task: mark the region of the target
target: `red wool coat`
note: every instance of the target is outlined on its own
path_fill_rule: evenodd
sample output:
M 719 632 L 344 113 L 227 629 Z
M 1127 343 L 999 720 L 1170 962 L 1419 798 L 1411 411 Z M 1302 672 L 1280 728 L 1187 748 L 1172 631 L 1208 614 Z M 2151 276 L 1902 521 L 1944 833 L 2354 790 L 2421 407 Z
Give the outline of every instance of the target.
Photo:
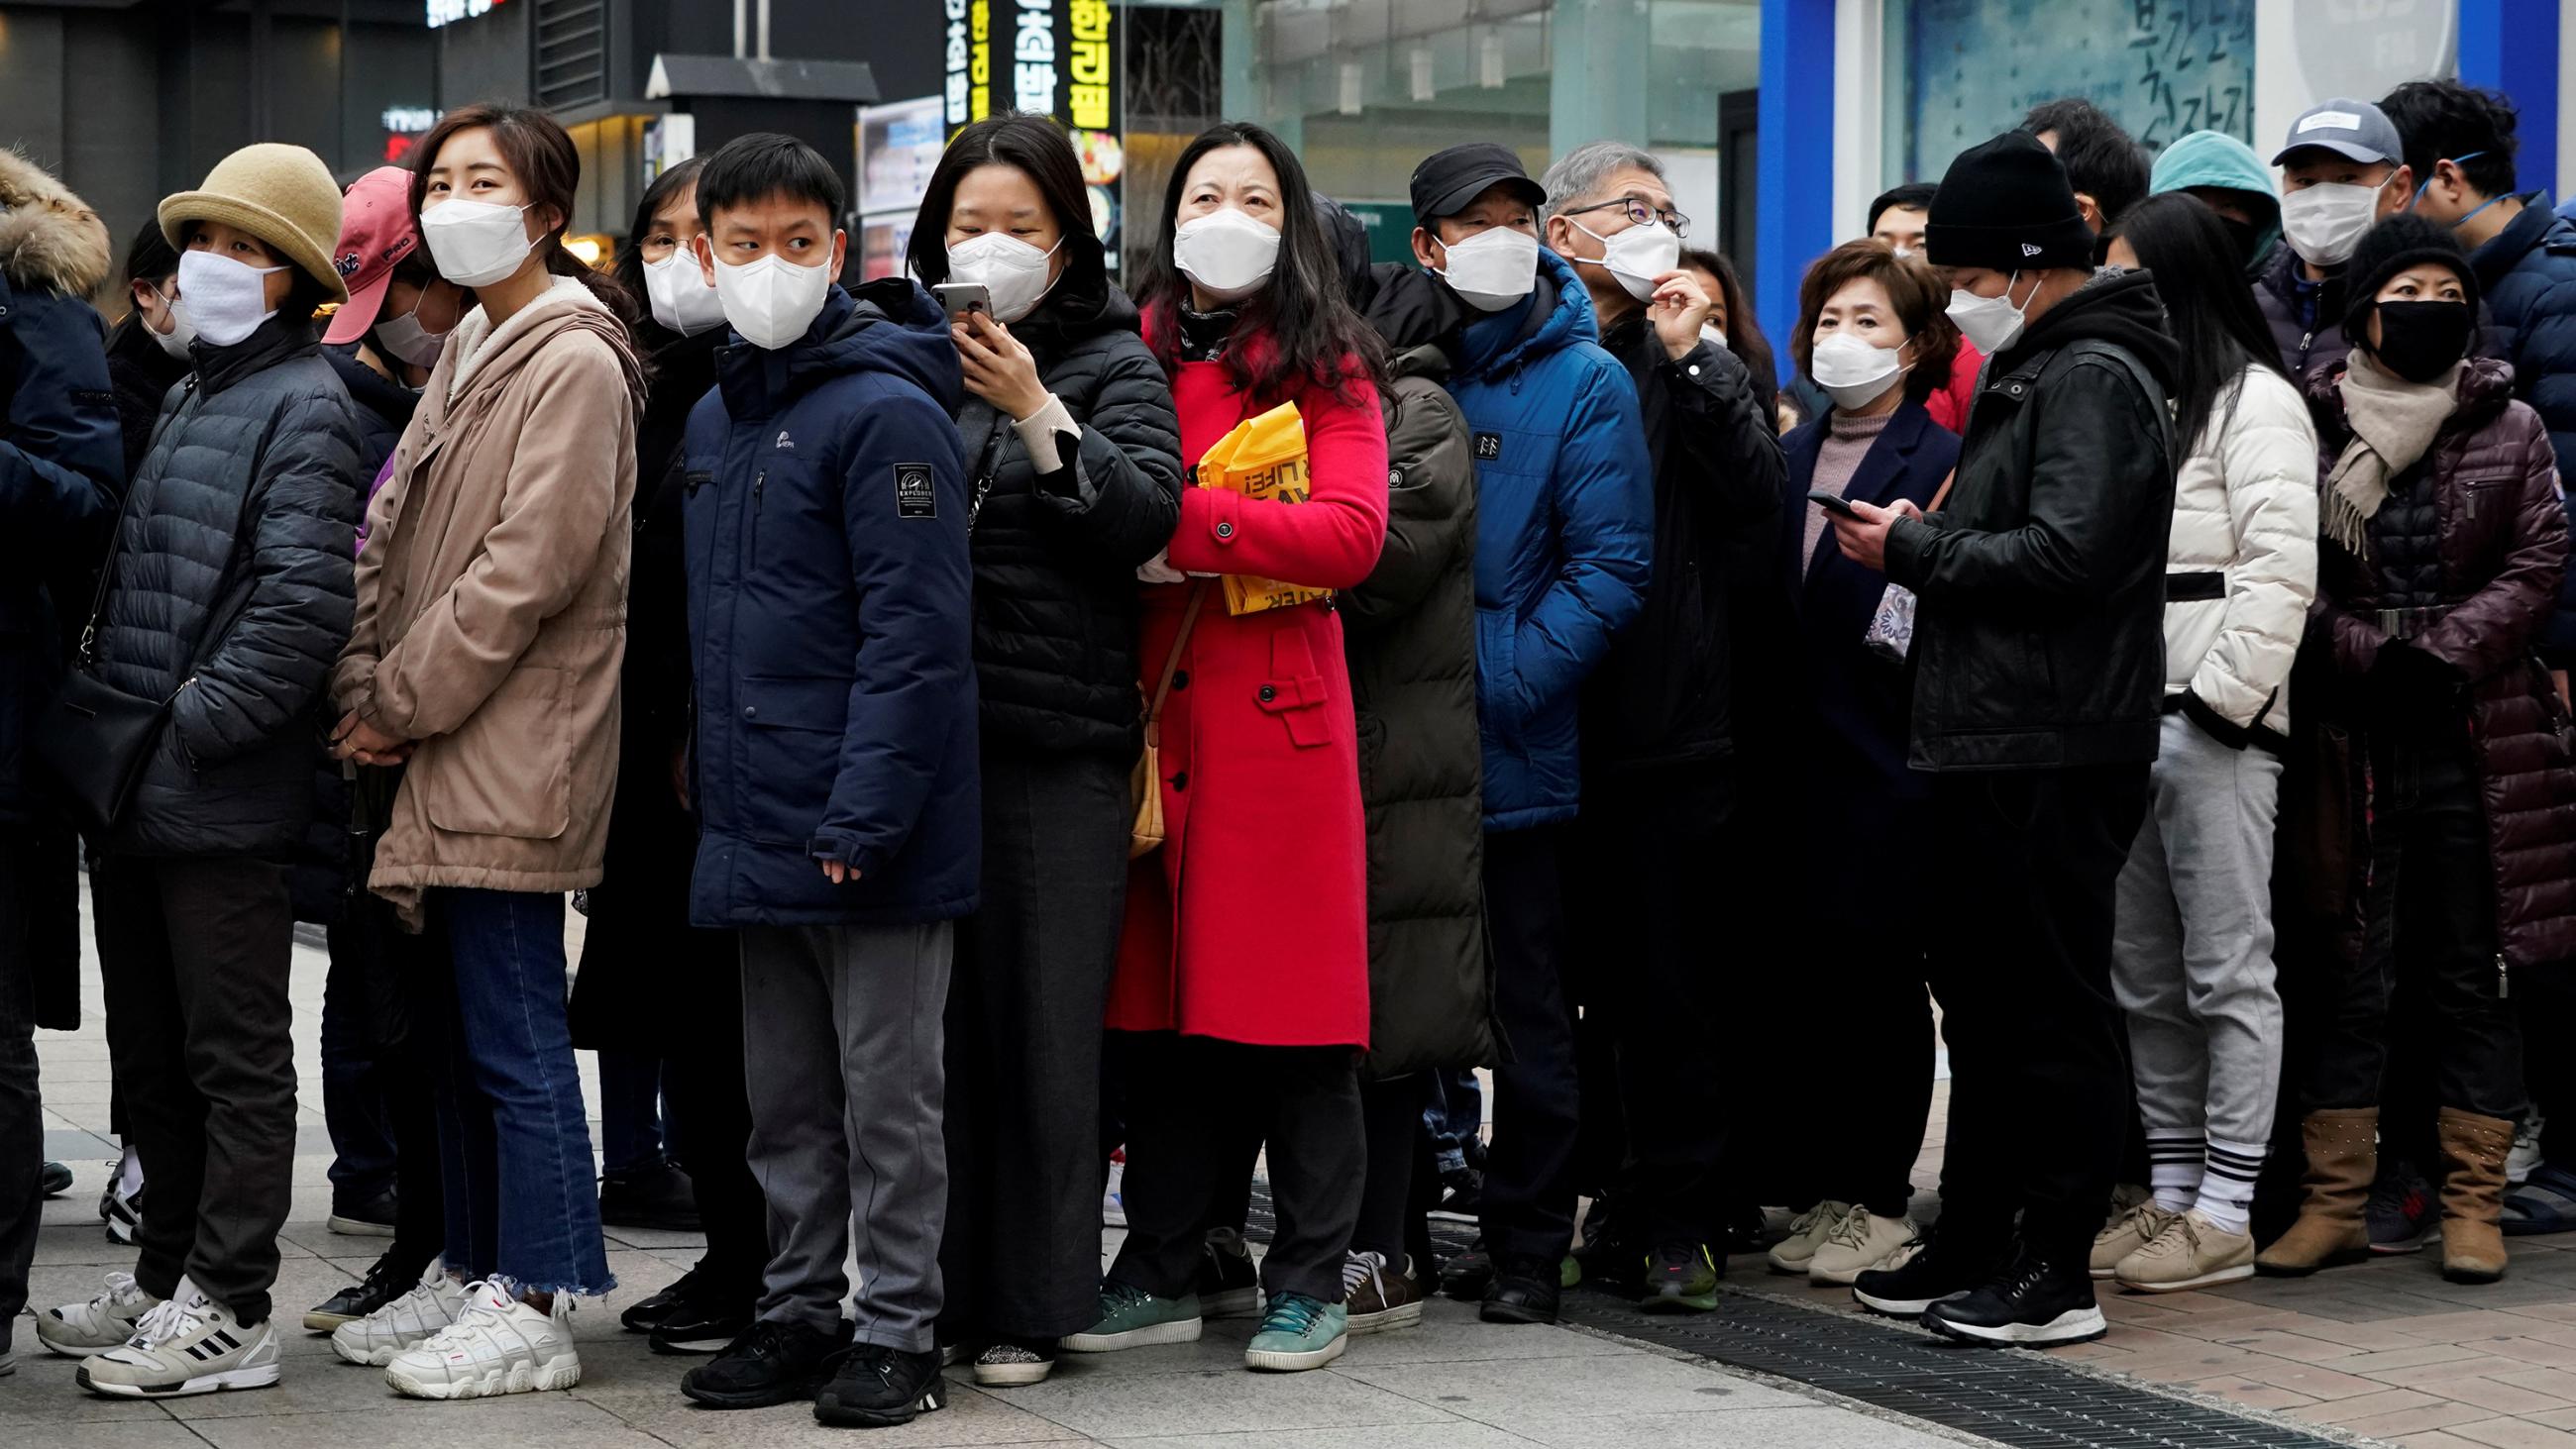
M 1339 616 L 1323 602 L 1230 618 L 1219 586 L 1213 582 L 1181 661 L 1159 730 L 1166 844 L 1131 872 L 1122 943 L 1106 1024 L 1120 1030 L 1169 1030 L 1261 1046 L 1367 1045 L 1369 1017 L 1364 819 L 1357 773 L 1356 732 Z M 1303 504 L 1252 501 L 1232 492 L 1186 487 L 1168 562 L 1180 571 L 1248 574 L 1342 590 L 1364 581 L 1381 555 L 1387 512 L 1387 452 L 1380 409 L 1364 383 L 1357 399 L 1310 387 L 1253 407 L 1216 361 L 1181 364 L 1174 385 L 1184 459 L 1194 463 L 1241 421 L 1284 399 L 1298 404 L 1309 444 L 1311 497 Z M 1149 693 L 1173 644 L 1189 585 L 1148 586 L 1138 659 Z

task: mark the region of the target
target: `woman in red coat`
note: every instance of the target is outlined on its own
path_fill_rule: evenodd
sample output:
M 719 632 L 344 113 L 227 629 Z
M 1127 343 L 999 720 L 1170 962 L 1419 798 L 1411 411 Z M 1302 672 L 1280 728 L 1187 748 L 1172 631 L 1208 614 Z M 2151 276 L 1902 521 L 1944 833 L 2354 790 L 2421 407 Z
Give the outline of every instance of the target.
M 1158 737 L 1167 842 L 1133 874 L 1108 1026 L 1132 1036 L 1124 1198 L 1130 1235 L 1102 1285 L 1101 1321 L 1063 1346 L 1084 1353 L 1198 1338 L 1203 1306 L 1194 1290 L 1212 1192 L 1241 1162 L 1229 1148 L 1247 1106 L 1262 1116 L 1279 1223 L 1263 1272 L 1266 1317 L 1245 1358 L 1253 1369 L 1307 1369 L 1337 1358 L 1345 1341 L 1342 1271 L 1365 1168 L 1356 1065 L 1369 1022 L 1364 825 L 1341 623 L 1328 600 L 1230 617 L 1217 574 L 1241 574 L 1333 590 L 1359 585 L 1381 554 L 1387 505 L 1387 455 L 1376 386 L 1378 344 L 1345 301 L 1297 158 L 1260 127 L 1225 123 L 1199 136 L 1176 164 L 1165 210 L 1170 221 L 1142 287 L 1148 341 L 1173 375 L 1184 459 L 1195 462 L 1242 421 L 1293 401 L 1308 439 L 1311 497 L 1303 503 L 1257 501 L 1223 489 L 1184 488 L 1180 523 L 1164 559 L 1150 565 L 1140 658 L 1150 697 L 1196 596 L 1201 601 L 1176 660 Z

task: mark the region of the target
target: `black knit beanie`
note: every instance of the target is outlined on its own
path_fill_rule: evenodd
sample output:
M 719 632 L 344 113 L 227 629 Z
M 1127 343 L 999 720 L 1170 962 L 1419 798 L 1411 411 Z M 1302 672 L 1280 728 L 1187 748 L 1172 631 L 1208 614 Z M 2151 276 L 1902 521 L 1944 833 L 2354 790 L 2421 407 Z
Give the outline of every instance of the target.
M 2092 268 L 2096 237 L 2084 221 L 2064 169 L 2057 157 L 2032 135 L 2015 130 L 1967 150 L 1953 161 L 1932 199 L 1924 235 L 1927 258 L 1934 266 L 1981 268 L 2005 272 L 2055 268 Z
M 2436 263 L 2454 272 L 2462 282 L 2465 303 L 2474 311 L 2480 300 L 2479 281 L 2464 249 L 2452 230 L 2412 212 L 2399 212 L 2384 219 L 2363 235 L 2345 268 L 2347 310 L 2342 322 L 2346 337 L 2361 346 L 2378 291 L 2397 274 L 2421 263 Z

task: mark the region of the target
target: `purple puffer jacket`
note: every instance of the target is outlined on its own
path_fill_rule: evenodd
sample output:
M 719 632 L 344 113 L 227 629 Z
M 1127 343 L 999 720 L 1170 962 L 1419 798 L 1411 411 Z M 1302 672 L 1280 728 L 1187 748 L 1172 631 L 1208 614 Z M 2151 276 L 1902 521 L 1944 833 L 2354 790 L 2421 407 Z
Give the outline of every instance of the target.
M 2441 595 L 2450 612 L 2408 642 L 2454 668 L 2468 681 L 2469 727 L 2482 778 L 2501 947 L 2509 967 L 2576 961 L 2576 763 L 2569 713 L 2533 650 L 2555 604 L 2568 553 L 2568 534 L 2550 438 L 2538 414 L 2511 396 L 2512 371 L 2505 363 L 2479 358 L 2462 375 L 2459 406 L 2427 455 L 2435 474 Z M 2389 640 L 2374 618 L 2382 587 L 2373 564 L 2328 541 L 2319 548 L 2319 588 L 2310 629 L 2323 631 L 2342 681 L 2357 685 Z M 2336 368 L 2312 374 L 2305 389 L 2319 430 L 2323 479 L 2350 439 Z M 2370 721 L 2359 690 L 2349 688 L 2339 702 L 2365 734 Z
M 368 537 L 367 513 L 373 499 L 389 478 L 394 468 L 394 458 L 390 453 L 368 487 L 360 506 L 353 553 L 362 553 Z

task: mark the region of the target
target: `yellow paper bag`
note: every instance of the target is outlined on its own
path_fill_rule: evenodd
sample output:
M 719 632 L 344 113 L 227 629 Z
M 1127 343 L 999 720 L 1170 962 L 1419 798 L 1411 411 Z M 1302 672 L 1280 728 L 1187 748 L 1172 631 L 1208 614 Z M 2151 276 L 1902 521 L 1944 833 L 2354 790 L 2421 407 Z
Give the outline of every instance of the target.
M 1293 402 L 1284 404 L 1242 423 L 1209 449 L 1196 468 L 1197 486 L 1232 490 L 1252 499 L 1298 504 L 1310 497 L 1309 459 L 1302 420 Z M 1229 615 L 1238 616 L 1330 598 L 1332 590 L 1293 585 L 1255 576 L 1228 574 L 1222 577 Z

